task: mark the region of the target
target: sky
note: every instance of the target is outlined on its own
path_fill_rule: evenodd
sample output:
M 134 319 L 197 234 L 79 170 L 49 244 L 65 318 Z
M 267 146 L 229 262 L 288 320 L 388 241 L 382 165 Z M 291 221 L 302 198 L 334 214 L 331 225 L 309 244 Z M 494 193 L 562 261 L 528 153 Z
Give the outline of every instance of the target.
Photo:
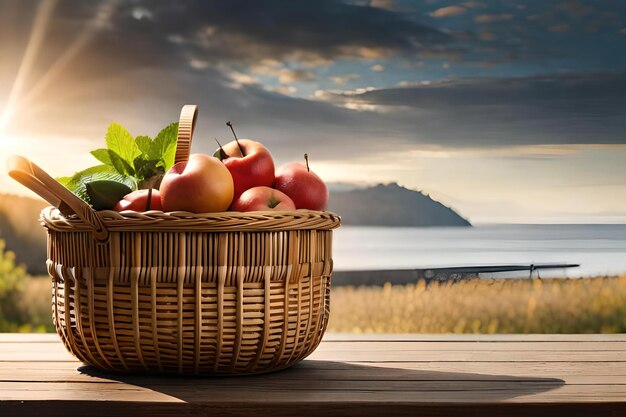
M 626 223 L 626 2 L 610 0 L 542 1 L 381 0 L 361 1 L 158 1 L 0 0 L 0 160 L 17 153 L 28 157 L 55 176 L 64 176 L 97 163 L 87 152 L 103 146 L 106 127 L 115 120 L 135 135 L 154 135 L 167 124 L 177 120 L 182 104 L 199 104 L 200 114 L 192 151 L 213 153 L 216 139 L 231 140 L 225 122 L 232 119 L 239 136 L 259 140 L 268 147 L 278 165 L 299 159 L 307 151 L 312 167 L 326 182 L 364 185 L 393 182 L 427 193 L 476 223 Z M 0 192 L 25 193 L 24 189 L 1 172 Z

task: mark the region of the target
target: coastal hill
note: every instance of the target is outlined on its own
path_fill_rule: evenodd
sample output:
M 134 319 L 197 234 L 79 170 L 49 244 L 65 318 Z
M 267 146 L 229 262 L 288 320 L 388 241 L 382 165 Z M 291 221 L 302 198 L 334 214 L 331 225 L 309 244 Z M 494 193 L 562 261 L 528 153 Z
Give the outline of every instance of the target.
M 471 226 L 471 224 L 452 209 L 422 193 L 402 187 L 395 183 L 385 185 L 381 184 L 372 187 L 351 189 L 336 188 L 330 193 L 329 204 L 329 210 L 335 212 L 341 216 L 343 224 L 349 225 L 400 227 Z

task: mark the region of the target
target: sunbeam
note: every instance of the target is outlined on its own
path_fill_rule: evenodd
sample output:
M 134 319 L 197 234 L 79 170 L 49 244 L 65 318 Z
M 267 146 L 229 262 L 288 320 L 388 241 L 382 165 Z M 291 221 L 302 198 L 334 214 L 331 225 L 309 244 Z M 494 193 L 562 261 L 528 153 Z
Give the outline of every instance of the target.
M 11 118 L 16 113 L 16 105 L 18 102 L 26 81 L 36 59 L 44 39 L 51 16 L 57 4 L 57 0 L 42 0 L 37 9 L 30 36 L 18 71 L 13 84 L 7 101 L 0 117 L 0 141 L 4 141 L 4 136 L 2 133 L 6 128 Z
M 51 83 L 67 66 L 71 61 L 93 38 L 97 33 L 108 25 L 120 0 L 108 0 L 98 8 L 93 18 L 85 24 L 85 30 L 73 41 L 56 61 L 52 65 L 39 79 L 33 87 L 16 106 L 16 111 L 26 106 L 41 94 Z

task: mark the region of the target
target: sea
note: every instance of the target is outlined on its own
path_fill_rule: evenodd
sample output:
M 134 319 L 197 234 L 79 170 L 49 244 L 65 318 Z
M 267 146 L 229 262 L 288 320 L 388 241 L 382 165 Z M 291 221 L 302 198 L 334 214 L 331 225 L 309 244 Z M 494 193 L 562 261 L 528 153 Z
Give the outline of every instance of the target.
M 372 227 L 343 226 L 334 232 L 333 241 L 334 270 L 418 269 L 444 267 L 515 264 L 580 264 L 579 268 L 572 268 L 541 271 L 541 277 L 582 277 L 626 274 L 626 224 L 553 224 L 547 225 L 500 224 L 469 227 L 424 228 Z M 510 277 L 529 276 L 527 272 L 489 275 L 488 277 Z

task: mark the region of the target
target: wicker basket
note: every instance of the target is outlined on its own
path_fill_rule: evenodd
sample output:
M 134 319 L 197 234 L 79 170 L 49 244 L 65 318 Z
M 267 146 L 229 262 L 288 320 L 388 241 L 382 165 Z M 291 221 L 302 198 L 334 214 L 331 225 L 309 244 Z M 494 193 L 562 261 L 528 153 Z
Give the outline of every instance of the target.
M 11 162 L 10 174 L 56 206 L 42 210 L 41 222 L 48 230 L 48 270 L 53 282 L 53 318 L 57 331 L 68 350 L 83 362 L 104 370 L 124 372 L 188 374 L 241 374 L 267 372 L 288 367 L 309 355 L 318 345 L 325 331 L 329 313 L 329 295 L 332 265 L 332 230 L 340 225 L 340 218 L 332 213 L 310 211 L 194 214 L 190 213 L 153 211 L 123 215 L 112 211 L 94 211 L 29 161 L 18 157 Z M 196 109 L 186 105 L 181 115 L 177 160 L 185 160 L 188 156 Z

